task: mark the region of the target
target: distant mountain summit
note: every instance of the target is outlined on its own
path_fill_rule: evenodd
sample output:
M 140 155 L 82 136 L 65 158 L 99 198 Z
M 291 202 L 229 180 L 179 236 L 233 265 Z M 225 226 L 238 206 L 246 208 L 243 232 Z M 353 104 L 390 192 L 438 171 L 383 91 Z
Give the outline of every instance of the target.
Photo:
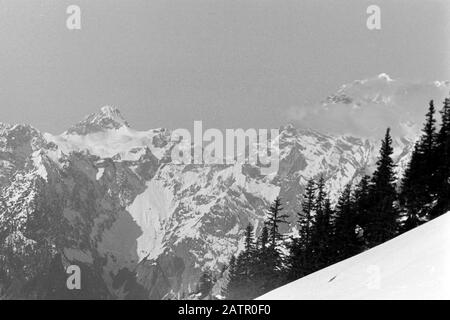
M 122 127 L 131 127 L 121 114 L 118 108 L 111 106 L 105 106 L 100 109 L 100 112 L 91 114 L 82 121 L 70 128 L 67 132 L 67 134 L 74 134 L 85 135 L 91 133 L 93 133 L 107 129 L 118 129 Z
M 362 137 L 375 138 L 382 136 L 387 127 L 391 127 L 393 136 L 399 137 L 406 136 L 415 136 L 420 131 L 429 100 L 435 100 L 435 106 L 439 109 L 441 103 L 450 91 L 450 81 L 421 82 L 398 79 L 385 73 L 382 73 L 376 76 L 365 79 L 353 81 L 343 85 L 319 103 L 306 108 L 301 106 L 289 110 L 288 121 L 293 121 L 299 127 L 312 128 L 320 132 L 340 135 L 345 134 Z

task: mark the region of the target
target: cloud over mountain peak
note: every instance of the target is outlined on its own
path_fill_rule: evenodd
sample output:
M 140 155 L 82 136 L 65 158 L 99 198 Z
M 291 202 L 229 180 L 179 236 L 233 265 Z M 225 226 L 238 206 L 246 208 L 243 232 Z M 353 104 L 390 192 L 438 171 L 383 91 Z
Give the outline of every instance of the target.
M 386 127 L 391 127 L 394 135 L 401 136 L 415 134 L 420 130 L 429 101 L 433 99 L 438 109 L 440 104 L 450 91 L 450 81 L 416 82 L 394 79 L 386 73 L 382 73 L 377 76 L 368 79 L 358 80 L 343 85 L 334 93 L 330 95 L 320 103 L 305 107 L 293 107 L 289 109 L 286 116 L 288 121 L 293 121 L 297 126 L 315 129 L 324 132 L 336 134 L 349 134 L 364 137 L 381 137 Z

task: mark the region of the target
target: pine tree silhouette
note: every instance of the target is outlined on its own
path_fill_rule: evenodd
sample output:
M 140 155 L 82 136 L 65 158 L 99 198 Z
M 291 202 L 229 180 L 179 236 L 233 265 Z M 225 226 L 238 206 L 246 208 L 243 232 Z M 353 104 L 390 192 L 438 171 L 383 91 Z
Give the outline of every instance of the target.
M 315 217 L 312 230 L 311 241 L 312 259 L 313 269 L 317 270 L 327 265 L 330 260 L 330 253 L 331 225 L 331 219 L 332 211 L 330 201 L 325 190 L 325 181 L 323 175 L 319 179 L 316 190 L 317 195 L 316 195 L 314 207 L 315 207 Z
M 371 205 L 368 211 L 368 222 L 365 229 L 366 239 L 370 247 L 380 244 L 392 238 L 395 234 L 397 230 L 397 225 L 398 211 L 394 204 L 397 199 L 397 195 L 395 185 L 396 180 L 394 170 L 395 166 L 392 157 L 393 152 L 392 141 L 389 127 L 384 137 L 380 151 L 380 155 L 377 162 L 377 166 L 372 178 L 369 194 Z
M 266 268 L 265 272 L 267 273 L 262 285 L 265 290 L 270 290 L 280 285 L 283 280 L 282 272 L 283 264 L 283 258 L 280 247 L 285 239 L 283 235 L 279 230 L 280 226 L 283 224 L 287 224 L 288 215 L 281 213 L 283 209 L 281 205 L 281 200 L 278 196 L 269 208 L 265 224 L 267 226 L 269 237 L 269 250 L 265 250 L 262 257 L 265 261 L 264 265 Z
M 268 230 L 266 225 L 264 225 L 260 236 L 258 240 L 258 249 L 261 251 L 263 251 L 267 249 L 268 242 L 269 236 Z
M 292 239 L 289 248 L 290 252 L 289 261 L 289 273 L 287 277 L 290 280 L 294 280 L 304 276 L 312 272 L 314 268 L 312 261 L 312 250 L 311 241 L 313 222 L 313 218 L 315 207 L 315 197 L 316 185 L 314 180 L 310 179 L 307 183 L 303 196 L 302 207 L 302 212 L 297 213 L 298 221 L 299 238 Z
M 297 213 L 299 225 L 301 239 L 304 246 L 308 245 L 311 241 L 311 237 L 313 222 L 313 215 L 315 211 L 315 207 L 316 197 L 315 193 L 316 189 L 316 185 L 314 180 L 310 179 L 307 183 L 303 197 L 302 206 L 302 213 Z
M 269 209 L 269 214 L 267 219 L 265 223 L 268 229 L 270 238 L 270 245 L 273 250 L 277 250 L 277 242 L 284 239 L 283 235 L 279 232 L 279 228 L 281 224 L 287 224 L 287 218 L 290 217 L 286 214 L 282 214 L 281 212 L 283 209 L 281 205 L 281 200 L 278 196 L 272 204 Z
M 433 100 L 430 100 L 429 107 L 426 117 L 426 121 L 422 130 L 422 135 L 420 139 L 416 144 L 412 153 L 410 161 L 402 179 L 400 200 L 406 211 L 406 220 L 402 228 L 404 232 L 419 225 L 421 222 L 420 218 L 428 214 L 429 207 L 426 205 L 431 203 L 436 189 L 434 182 L 436 178 L 434 171 L 436 160 L 437 135 L 436 130 L 435 110 Z
M 270 258 L 272 255 L 272 249 L 269 243 L 269 233 L 268 229 L 265 224 L 262 229 L 261 233 L 258 239 L 258 245 L 257 250 L 255 256 L 255 273 L 254 280 L 256 284 L 255 287 L 255 297 L 263 294 L 272 289 L 272 280 L 275 276 L 274 266 Z
M 352 194 L 352 188 L 350 183 L 344 189 L 339 198 L 338 201 L 335 212 L 334 228 L 333 255 L 336 262 L 346 259 L 356 254 L 360 251 L 360 244 L 357 237 L 356 230 L 357 224 L 356 205 L 356 199 L 353 199 Z M 365 183 L 364 181 L 361 189 L 363 190 Z
M 249 253 L 253 252 L 255 244 L 254 242 L 254 238 L 253 225 L 249 223 L 246 228 L 245 235 L 245 251 Z
M 450 210 L 450 98 L 446 98 L 444 101 L 444 105 L 441 114 L 442 121 L 440 130 L 437 137 L 436 156 L 437 168 L 435 172 L 435 185 L 437 196 L 437 205 L 431 213 L 432 218 L 437 216 L 449 210 Z

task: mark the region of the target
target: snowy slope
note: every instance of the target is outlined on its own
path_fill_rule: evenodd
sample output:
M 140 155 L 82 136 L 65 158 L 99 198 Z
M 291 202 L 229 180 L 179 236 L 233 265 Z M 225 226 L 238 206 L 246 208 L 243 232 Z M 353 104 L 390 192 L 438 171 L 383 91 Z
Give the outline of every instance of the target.
M 365 252 L 324 269 L 263 295 L 258 299 L 281 300 L 334 299 L 450 299 L 450 212 L 396 238 Z

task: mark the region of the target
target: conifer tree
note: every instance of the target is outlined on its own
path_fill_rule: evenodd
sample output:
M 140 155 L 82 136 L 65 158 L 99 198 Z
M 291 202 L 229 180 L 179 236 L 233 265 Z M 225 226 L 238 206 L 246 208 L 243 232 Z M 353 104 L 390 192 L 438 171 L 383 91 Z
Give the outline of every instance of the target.
M 245 296 L 245 289 L 244 287 L 245 277 L 242 266 L 242 261 L 238 255 L 238 257 L 232 256 L 229 264 L 228 283 L 225 292 L 224 292 L 227 299 L 234 300 L 243 299 Z
M 252 299 L 281 285 L 283 280 L 282 259 L 281 252 L 279 245 L 283 237 L 279 230 L 280 224 L 287 223 L 287 215 L 280 213 L 283 209 L 281 205 L 281 201 L 278 197 L 269 208 L 268 215 L 261 233 L 255 244 L 253 227 L 250 223 L 246 228 L 245 233 L 245 250 L 239 254 L 237 258 L 230 261 L 229 282 L 227 286 L 226 293 L 227 299 Z
M 444 101 L 444 106 L 441 112 L 441 126 L 437 137 L 436 158 L 437 167 L 434 175 L 436 179 L 434 183 L 437 197 L 437 204 L 432 213 L 432 218 L 444 213 L 450 209 L 450 98 L 446 98 Z
M 249 265 L 248 254 L 244 251 L 239 254 L 235 259 L 230 260 L 230 263 L 227 287 L 225 291 L 227 299 L 236 300 L 246 300 L 255 298 L 257 293 L 256 288 L 258 284 L 256 280 L 257 276 L 257 270 L 253 268 L 253 265 Z
M 356 226 L 357 229 L 355 231 L 358 242 L 358 246 L 362 252 L 365 248 L 365 239 L 364 230 L 368 224 L 369 216 L 369 209 L 372 205 L 370 197 L 371 181 L 371 177 L 368 175 L 364 175 L 356 186 L 356 187 L 353 193 L 353 211 L 355 216 Z
M 259 238 L 258 241 L 259 246 L 258 247 L 259 251 L 263 251 L 267 249 L 269 235 L 268 230 L 266 225 L 264 225 Z
M 380 155 L 377 162 L 377 166 L 372 178 L 372 182 L 369 193 L 371 205 L 368 211 L 368 222 L 365 231 L 366 239 L 370 247 L 380 244 L 392 238 L 395 234 L 397 230 L 397 221 L 398 213 L 395 204 L 397 197 L 395 185 L 395 175 L 394 170 L 395 166 L 392 157 L 393 152 L 392 141 L 389 127 L 384 137 L 380 151 Z
M 281 224 L 287 224 L 287 218 L 290 217 L 286 214 L 282 214 L 281 212 L 283 209 L 281 205 L 281 200 L 278 196 L 272 204 L 269 209 L 269 214 L 267 219 L 265 223 L 268 229 L 270 238 L 270 245 L 273 250 L 277 250 L 277 242 L 283 239 L 283 235 L 279 232 L 279 228 Z
M 254 279 L 255 283 L 255 296 L 259 296 L 269 291 L 271 287 L 270 283 L 275 273 L 273 264 L 270 258 L 272 254 L 272 250 L 269 244 L 269 233 L 268 229 L 265 224 L 258 239 L 258 245 L 257 250 L 255 256 L 255 275 Z
M 401 187 L 400 201 L 405 211 L 405 215 L 406 219 L 404 223 L 401 227 L 402 232 L 408 231 L 420 224 L 420 215 L 423 208 L 423 204 L 427 202 L 424 199 L 420 183 L 421 177 L 422 175 L 419 169 L 421 167 L 422 157 L 419 150 L 419 144 L 416 144 L 411 155 L 410 161 L 406 169 L 402 180 Z
M 258 292 L 258 275 L 262 272 L 260 262 L 260 257 L 263 253 L 263 251 L 257 251 L 256 244 L 255 245 L 253 226 L 249 223 L 246 228 L 245 231 L 244 251 L 239 254 L 237 258 L 232 257 L 229 269 L 229 281 L 226 292 L 227 299 L 251 299 L 255 297 Z M 267 238 L 267 228 L 265 232 Z M 268 242 L 265 238 L 264 242 Z
M 331 228 L 330 224 L 331 214 L 331 205 L 325 190 L 325 181 L 323 176 L 321 176 L 317 184 L 315 202 L 314 206 L 315 210 L 315 217 L 313 225 L 310 244 L 312 252 L 312 259 L 313 269 L 317 270 L 325 266 L 329 262 L 330 256 L 330 242 Z
M 315 251 L 316 269 L 318 270 L 322 268 L 327 266 L 332 260 L 332 217 L 334 214 L 331 204 L 330 198 L 327 195 L 324 201 L 323 211 L 318 212 L 316 218 L 315 235 L 316 239 L 315 241 L 316 253 Z
M 436 154 L 437 140 L 438 138 L 436 130 L 436 124 L 434 103 L 432 99 L 429 104 L 429 108 L 426 115 L 426 119 L 418 147 L 419 159 L 419 166 L 417 170 L 420 174 L 417 183 L 418 189 L 423 191 L 418 196 L 423 202 L 418 204 L 422 206 L 431 201 L 432 197 L 431 197 L 434 192 L 433 183 L 434 167 L 436 163 Z
M 304 247 L 311 242 L 311 234 L 313 222 L 313 216 L 315 208 L 316 198 L 315 192 L 316 190 L 316 185 L 314 180 L 310 179 L 307 183 L 303 197 L 302 206 L 302 213 L 297 213 L 301 240 Z
M 324 175 L 321 175 L 317 184 L 316 189 L 316 196 L 315 200 L 314 207 L 316 211 L 316 215 L 322 215 L 324 211 L 326 196 Z
M 303 196 L 302 207 L 302 212 L 297 213 L 298 221 L 299 238 L 293 238 L 290 244 L 289 269 L 288 279 L 294 280 L 304 276 L 310 273 L 314 270 L 312 259 L 312 248 L 311 244 L 313 221 L 313 217 L 315 209 L 316 195 L 316 185 L 314 180 L 310 179 L 307 183 Z
M 231 256 L 233 257 L 231 257 L 228 269 L 229 270 L 229 274 L 233 274 L 236 270 L 235 271 L 236 265 L 236 259 L 234 255 Z
M 364 175 L 359 182 L 356 187 L 353 194 L 354 209 L 356 216 L 357 223 L 362 224 L 364 219 L 367 215 L 367 212 L 370 205 L 370 183 L 371 177 L 368 175 Z
M 254 235 L 253 228 L 252 224 L 249 223 L 246 228 L 245 235 L 245 251 L 249 253 L 252 253 L 254 249 L 255 244 L 254 243 Z
M 253 226 L 249 223 L 246 228 L 245 233 L 245 250 L 240 256 L 241 261 L 240 262 L 243 266 L 245 276 L 247 277 L 248 285 L 252 287 L 253 278 L 255 274 L 256 260 L 255 243 L 253 230 Z
M 356 216 L 354 200 L 352 198 L 352 188 L 350 183 L 344 189 L 339 198 L 336 208 L 336 214 L 334 224 L 334 236 L 333 247 L 335 262 L 341 261 L 354 255 L 359 252 L 359 244 L 356 233 L 357 220 Z M 363 190 L 366 180 L 360 180 L 363 181 L 361 191 Z
M 436 153 L 437 141 L 435 111 L 433 100 L 429 102 L 429 108 L 426 115 L 426 119 L 420 140 L 416 144 L 412 153 L 411 158 L 402 180 L 401 202 L 405 207 L 407 219 L 403 227 L 404 231 L 408 230 L 416 226 L 420 223 L 420 216 L 426 216 L 428 207 L 427 204 L 431 204 L 435 190 L 435 179 L 434 168 L 436 164 Z
M 232 299 L 236 296 L 235 291 L 236 293 L 236 283 L 237 279 L 236 266 L 236 259 L 234 255 L 232 255 L 230 259 L 230 261 L 228 265 L 228 272 L 227 279 L 228 281 L 226 286 L 222 290 L 222 295 L 226 297 L 228 299 Z
M 288 215 L 281 212 L 283 209 L 281 205 L 281 199 L 277 197 L 269 209 L 268 216 L 265 223 L 268 229 L 269 235 L 269 250 L 266 250 L 264 258 L 266 259 L 269 273 L 267 276 L 264 287 L 269 290 L 274 288 L 281 284 L 282 280 L 281 270 L 282 268 L 283 257 L 281 253 L 280 246 L 284 238 L 279 229 L 282 224 L 287 224 Z
M 422 130 L 422 134 L 420 146 L 421 152 L 429 157 L 431 157 L 433 153 L 436 146 L 436 139 L 437 137 L 436 128 L 435 109 L 433 100 L 431 100 L 429 104 L 429 108 L 426 117 L 426 121 Z M 430 160 L 426 161 L 430 164 Z

